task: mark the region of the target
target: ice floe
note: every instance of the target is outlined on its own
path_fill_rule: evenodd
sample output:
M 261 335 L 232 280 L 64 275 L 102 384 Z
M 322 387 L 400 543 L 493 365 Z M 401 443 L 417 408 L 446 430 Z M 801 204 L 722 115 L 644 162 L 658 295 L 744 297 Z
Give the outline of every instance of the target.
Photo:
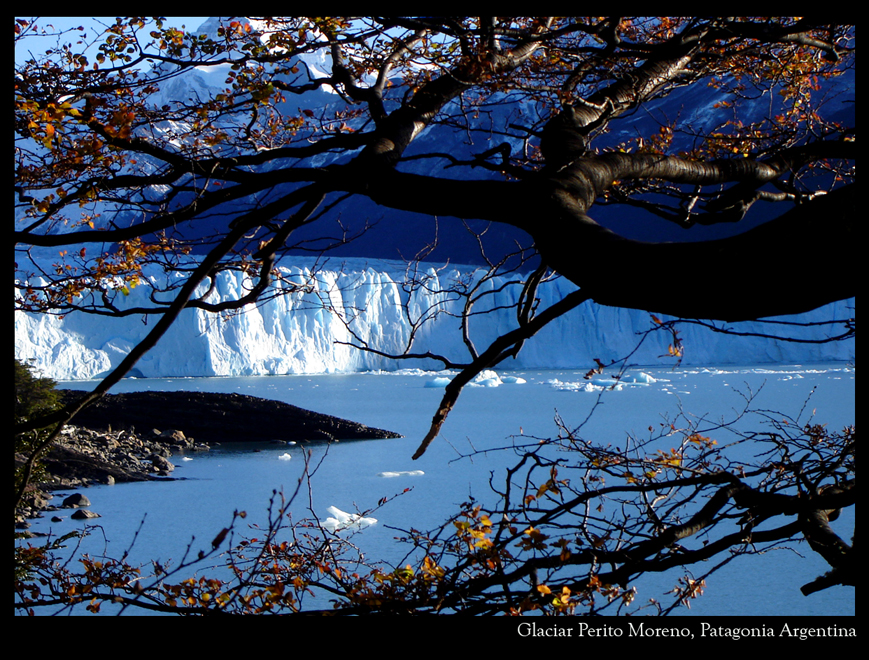
M 502 376 L 493 370 L 482 370 L 468 385 L 471 387 L 497 387 L 503 384 L 522 384 L 526 383 L 526 379 L 516 376 Z M 439 375 L 425 382 L 425 387 L 430 388 L 443 388 L 451 382 L 452 378 L 447 376 Z
M 391 478 L 403 476 L 421 476 L 425 473 L 421 470 L 412 470 L 410 471 L 386 471 L 378 473 L 377 477 Z
M 642 387 L 663 381 L 668 382 L 664 379 L 656 378 L 645 372 L 623 374 L 618 378 L 599 376 L 579 381 L 562 381 L 558 379 L 551 379 L 546 382 L 554 389 L 561 391 L 594 392 L 598 392 L 605 389 L 617 391 L 623 390 L 627 387 Z
M 334 506 L 329 506 L 326 511 L 332 515 L 319 523 L 321 527 L 329 531 L 334 532 L 340 531 L 346 529 L 360 529 L 376 524 L 378 520 L 372 517 L 365 517 L 360 514 L 351 514 L 343 511 Z

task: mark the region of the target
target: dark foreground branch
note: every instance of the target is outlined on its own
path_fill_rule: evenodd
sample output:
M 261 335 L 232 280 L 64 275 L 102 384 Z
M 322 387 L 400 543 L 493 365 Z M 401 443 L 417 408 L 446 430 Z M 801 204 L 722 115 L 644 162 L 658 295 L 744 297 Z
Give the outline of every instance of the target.
M 432 421 L 429 431 L 412 457 L 415 460 L 422 456 L 439 431 L 456 402 L 463 388 L 476 376 L 484 370 L 492 367 L 514 354 L 512 349 L 534 335 L 547 324 L 585 302 L 590 297 L 581 291 L 574 291 L 536 316 L 526 324 L 498 338 L 476 359 L 464 369 L 446 386 L 444 395 Z

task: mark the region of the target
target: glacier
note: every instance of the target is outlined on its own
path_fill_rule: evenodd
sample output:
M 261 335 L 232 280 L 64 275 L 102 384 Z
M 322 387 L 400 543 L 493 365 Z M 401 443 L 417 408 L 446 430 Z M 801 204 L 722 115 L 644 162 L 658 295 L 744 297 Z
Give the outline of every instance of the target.
M 480 268 L 425 264 L 415 278 L 426 285 L 409 289 L 403 285 L 406 264 L 381 260 L 349 260 L 333 267 L 300 260 L 280 262 L 281 277 L 262 301 L 234 313 L 215 314 L 199 309 L 185 309 L 154 349 L 143 356 L 128 375 L 142 378 L 245 376 L 393 371 L 409 368 L 436 371 L 445 368 L 438 360 L 396 360 L 351 346 L 362 342 L 383 353 L 402 353 L 413 333 L 412 353 L 433 352 L 460 363 L 470 361 L 459 323 L 464 299 L 446 292 L 459 281 L 491 293 L 476 304 L 473 312 L 491 310 L 470 319 L 470 337 L 479 352 L 516 325 L 515 303 L 521 287 L 508 284 L 508 275 L 487 279 Z M 497 366 L 499 372 L 534 368 L 567 370 L 593 368 L 595 358 L 605 363 L 629 356 L 627 364 L 669 366 L 676 361 L 667 355 L 673 336 L 663 330 L 642 336 L 656 325 L 650 313 L 587 303 L 553 322 L 525 343 L 521 353 Z M 56 381 L 97 379 L 111 371 L 150 330 L 153 319 L 138 314 L 115 319 L 75 312 L 64 317 L 15 311 L 15 355 Z M 795 343 L 767 337 L 726 335 L 692 323 L 677 326 L 684 348 L 682 365 L 787 364 L 854 361 L 855 339 L 823 343 Z M 779 327 L 756 321 L 731 325 L 738 332 L 784 333 L 814 340 L 842 332 L 842 326 Z M 249 275 L 239 272 L 221 272 L 206 300 L 212 303 L 238 299 L 250 286 Z M 786 320 L 800 323 L 855 317 L 855 299 L 849 299 Z M 541 311 L 576 288 L 561 277 L 543 284 L 538 293 Z M 122 307 L 149 306 L 149 282 L 157 282 L 156 273 L 124 297 Z M 211 282 L 203 282 L 198 294 L 204 294 Z

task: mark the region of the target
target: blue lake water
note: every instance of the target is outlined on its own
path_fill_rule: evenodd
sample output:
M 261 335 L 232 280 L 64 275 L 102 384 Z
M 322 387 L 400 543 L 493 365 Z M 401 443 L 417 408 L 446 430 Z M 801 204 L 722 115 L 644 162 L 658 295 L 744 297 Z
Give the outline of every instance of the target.
M 496 452 L 458 460 L 459 454 L 510 445 L 512 436 L 550 437 L 556 434 L 555 414 L 571 427 L 581 424 L 599 402 L 582 435 L 605 442 L 623 440 L 627 432 L 639 433 L 681 409 L 694 415 L 716 420 L 743 406 L 745 392 L 759 392 L 753 405 L 795 416 L 805 404 L 802 422 L 814 411 L 816 421 L 836 428 L 855 422 L 855 369 L 841 364 L 704 368 L 642 368 L 655 382 L 602 393 L 584 390 L 583 372 L 534 370 L 498 373 L 526 381 L 491 387 L 466 387 L 440 435 L 420 460 L 410 460 L 443 394 L 431 372 L 374 373 L 189 379 L 127 379 L 112 391 L 187 390 L 242 393 L 277 400 L 403 434 L 404 438 L 313 446 L 313 461 L 324 459 L 311 481 L 310 497 L 306 486 L 292 507 L 294 516 L 326 519 L 330 505 L 347 512 L 373 507 L 379 499 L 413 488 L 376 512 L 378 522 L 353 537 L 371 558 L 398 562 L 407 550 L 393 541 L 396 532 L 389 527 L 427 529 L 435 527 L 471 495 L 484 504 L 497 501 L 488 488 L 489 475 L 516 461 L 511 452 Z M 247 522 L 263 521 L 272 491 L 293 492 L 303 472 L 303 447 L 265 444 L 255 450 L 230 446 L 174 458 L 176 482 L 93 486 L 86 491 L 103 531 L 87 539 L 87 551 L 120 556 L 139 532 L 132 554 L 133 561 L 179 559 L 193 536 L 193 549 L 206 548 L 217 531 L 228 524 L 235 509 L 248 512 Z M 855 615 L 855 589 L 840 586 L 804 598 L 798 588 L 829 568 L 819 556 L 803 545 L 735 560 L 708 580 L 705 594 L 679 615 Z M 640 579 L 637 601 L 666 598 L 681 572 Z M 52 524 L 47 517 L 34 522 L 32 530 L 61 534 L 85 523 L 68 520 Z M 854 526 L 853 508 L 843 513 L 833 526 L 842 537 L 850 540 Z M 61 387 L 88 389 L 92 383 L 62 382 Z M 380 472 L 424 472 L 387 478 Z

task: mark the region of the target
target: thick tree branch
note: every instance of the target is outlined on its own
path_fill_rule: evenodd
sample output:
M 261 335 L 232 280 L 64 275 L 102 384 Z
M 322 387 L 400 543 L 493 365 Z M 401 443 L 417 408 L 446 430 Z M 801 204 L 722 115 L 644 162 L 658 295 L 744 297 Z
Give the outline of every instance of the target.
M 690 318 L 737 321 L 801 313 L 856 294 L 856 185 L 850 185 L 797 206 L 777 218 L 735 237 L 700 242 L 656 243 L 626 239 L 597 224 L 586 212 L 597 196 L 616 176 L 659 176 L 687 182 L 709 183 L 770 177 L 767 165 L 743 161 L 693 164 L 679 159 L 614 155 L 593 159 L 559 174 L 554 180 L 516 183 L 492 181 L 451 181 L 394 172 L 366 181 L 347 178 L 347 190 L 365 193 L 378 203 L 394 208 L 467 218 L 480 218 L 513 225 L 527 231 L 550 267 L 583 288 L 598 303 Z M 618 278 L 603 278 L 587 264 L 596 258 L 645 265 L 644 276 L 628 281 Z M 831 260 L 835 267 L 813 267 L 818 259 Z
M 555 193 L 549 205 L 549 222 L 541 222 L 531 233 L 550 266 L 585 290 L 599 304 L 640 309 L 682 317 L 734 321 L 805 312 L 825 304 L 856 295 L 856 267 L 859 262 L 856 244 L 856 185 L 852 184 L 795 208 L 761 226 L 731 238 L 695 243 L 650 243 L 626 239 L 596 224 L 569 196 Z M 587 259 L 602 258 L 646 266 L 643 276 L 626 281 L 616 278 L 602 278 L 587 267 Z M 819 259 L 824 261 L 824 267 L 813 267 Z

